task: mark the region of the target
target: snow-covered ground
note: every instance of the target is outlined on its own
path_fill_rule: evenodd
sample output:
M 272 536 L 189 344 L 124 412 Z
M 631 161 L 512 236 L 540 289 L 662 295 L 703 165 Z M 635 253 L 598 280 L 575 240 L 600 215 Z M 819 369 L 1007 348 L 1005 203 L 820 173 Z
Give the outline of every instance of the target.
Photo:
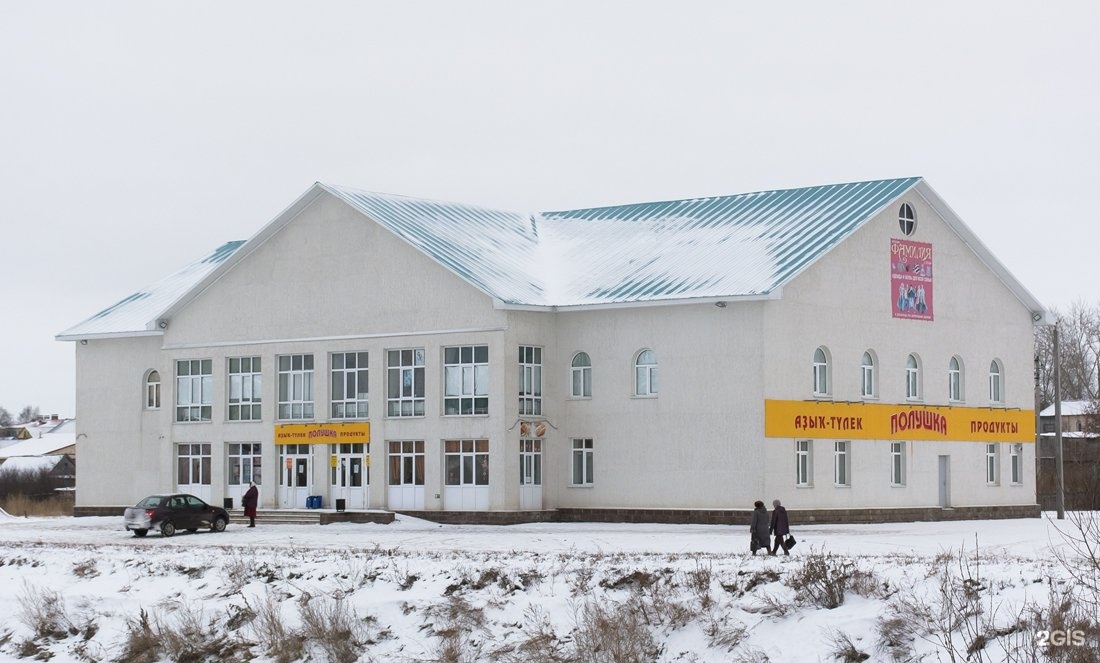
M 863 525 L 819 525 L 794 528 L 799 542 L 790 557 L 749 557 L 747 527 L 615 524 L 539 524 L 508 526 L 454 526 L 401 517 L 389 525 L 233 525 L 223 534 L 201 533 L 135 538 L 121 529 L 121 518 L 0 518 L 0 603 L 9 615 L 0 625 L 0 659 L 53 655 L 50 660 L 202 660 L 334 660 L 347 656 L 380 661 L 632 661 L 831 661 L 847 641 L 874 660 L 953 660 L 947 650 L 984 642 L 974 661 L 1032 660 L 1022 655 L 1057 639 L 1067 609 L 1049 611 L 1065 592 L 1083 588 L 1073 572 L 1096 573 L 1076 561 L 1061 530 L 1077 535 L 1069 521 L 1055 521 L 1047 513 L 1042 519 Z M 841 606 L 828 608 L 830 590 L 847 583 Z M 194 655 L 179 648 L 188 640 L 208 648 Z M 954 623 L 955 640 L 944 641 L 942 624 Z M 1071 621 L 1065 635 L 1072 640 L 1079 629 Z

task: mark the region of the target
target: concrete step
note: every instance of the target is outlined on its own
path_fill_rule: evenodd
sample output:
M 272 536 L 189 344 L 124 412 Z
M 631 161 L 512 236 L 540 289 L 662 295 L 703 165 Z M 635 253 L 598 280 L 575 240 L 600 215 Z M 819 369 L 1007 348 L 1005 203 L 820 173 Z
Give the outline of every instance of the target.
M 319 510 L 258 510 L 256 519 L 257 523 L 276 524 L 320 525 L 321 521 Z M 242 509 L 229 509 L 230 523 L 247 525 L 250 521 L 244 514 Z

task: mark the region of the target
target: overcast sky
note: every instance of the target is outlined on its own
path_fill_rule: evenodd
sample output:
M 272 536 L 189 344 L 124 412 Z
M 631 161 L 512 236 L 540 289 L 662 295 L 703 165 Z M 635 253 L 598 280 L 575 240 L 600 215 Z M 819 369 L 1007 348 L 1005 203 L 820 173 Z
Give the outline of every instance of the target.
M 923 176 L 1026 287 L 1048 307 L 1098 303 L 1094 281 L 1100 235 L 1092 193 L 1100 180 L 1099 3 L 1093 2 L 517 2 L 61 2 L 0 0 L 0 223 L 3 229 L 0 283 L 5 313 L 0 339 L 0 405 L 14 413 L 27 404 L 64 416 L 74 416 L 74 346 L 53 339 L 60 332 L 232 239 L 247 239 L 317 180 L 371 190 L 530 211 L 692 197 L 914 175 Z

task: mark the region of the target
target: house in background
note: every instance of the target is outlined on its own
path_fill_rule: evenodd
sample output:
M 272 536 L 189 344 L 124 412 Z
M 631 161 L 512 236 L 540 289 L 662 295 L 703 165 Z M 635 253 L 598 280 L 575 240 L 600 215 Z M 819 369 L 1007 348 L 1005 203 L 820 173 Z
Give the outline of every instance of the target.
M 261 506 L 281 510 L 339 502 L 349 510 L 388 509 L 440 520 L 495 523 L 545 519 L 728 522 L 747 518 L 754 500 L 781 498 L 796 519 L 830 521 L 1036 516 L 1032 382 L 1032 329 L 1048 314 L 922 178 L 902 178 L 673 201 L 530 213 L 389 195 L 317 183 L 247 241 L 233 241 L 57 335 L 74 343 L 80 460 L 76 513 L 113 513 L 150 493 L 180 490 L 217 502 L 239 498 L 251 480 L 261 485 Z
M 1100 403 L 1084 400 L 1062 401 L 1061 409 L 1062 421 L 1062 441 L 1064 496 L 1064 507 L 1073 510 L 1100 510 Z M 1043 510 L 1053 510 L 1057 508 L 1056 422 L 1055 407 L 1051 405 L 1041 411 L 1039 417 L 1040 432 L 1037 453 L 1037 498 Z

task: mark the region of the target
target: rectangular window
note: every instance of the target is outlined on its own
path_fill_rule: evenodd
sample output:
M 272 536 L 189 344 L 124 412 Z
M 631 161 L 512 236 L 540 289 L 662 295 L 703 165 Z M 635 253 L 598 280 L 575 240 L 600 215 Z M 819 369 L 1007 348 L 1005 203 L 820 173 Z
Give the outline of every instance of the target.
M 850 442 L 846 441 L 835 441 L 834 446 L 834 483 L 838 486 L 850 486 Z
M 258 485 L 262 483 L 261 462 L 261 443 L 233 443 L 228 445 L 227 455 L 228 485 L 241 486 L 254 482 Z
M 314 415 L 313 385 L 314 373 L 314 359 L 312 353 L 278 356 L 278 411 L 280 420 L 293 420 L 312 419 Z
M 542 348 L 529 346 L 519 346 L 519 415 L 542 415 L 542 383 L 541 379 L 542 363 Z
M 229 377 L 228 420 L 233 421 L 261 421 L 261 398 L 262 392 L 261 357 L 249 357 L 229 358 Z
M 1012 484 L 1018 485 L 1023 483 L 1023 445 L 1018 443 L 1012 445 L 1011 450 L 1010 462 L 1011 480 Z
M 211 421 L 213 384 L 212 371 L 212 360 L 180 360 L 176 362 L 176 422 Z
M 424 441 L 390 441 L 388 445 L 389 475 L 389 485 L 395 486 L 424 485 Z
M 796 440 L 796 486 L 808 486 L 812 485 L 812 440 Z
M 905 451 L 905 442 L 896 441 L 891 443 L 891 473 L 890 475 L 891 485 L 898 486 L 902 486 L 906 484 Z
M 365 419 L 369 417 L 368 398 L 368 352 L 349 352 L 347 353 L 332 353 L 331 358 L 331 418 L 336 419 Z
M 444 347 L 444 368 L 445 388 L 444 411 L 445 415 L 477 415 L 488 414 L 489 373 L 488 345 Z
M 594 464 L 593 459 L 594 449 L 593 438 L 574 438 L 572 442 L 572 484 L 578 486 L 589 486 L 594 484 L 593 468 Z
M 985 458 L 986 466 L 986 484 L 993 485 L 997 484 L 999 479 L 998 472 L 998 443 L 988 443 L 986 446 Z
M 445 440 L 444 445 L 444 471 L 445 485 L 452 486 L 488 486 L 488 440 Z
M 204 485 L 211 485 L 211 445 L 207 443 L 195 443 L 193 444 L 178 444 L 177 449 L 177 486 Z
M 418 349 L 390 350 L 387 353 L 387 415 L 393 417 L 424 416 L 424 348 Z

